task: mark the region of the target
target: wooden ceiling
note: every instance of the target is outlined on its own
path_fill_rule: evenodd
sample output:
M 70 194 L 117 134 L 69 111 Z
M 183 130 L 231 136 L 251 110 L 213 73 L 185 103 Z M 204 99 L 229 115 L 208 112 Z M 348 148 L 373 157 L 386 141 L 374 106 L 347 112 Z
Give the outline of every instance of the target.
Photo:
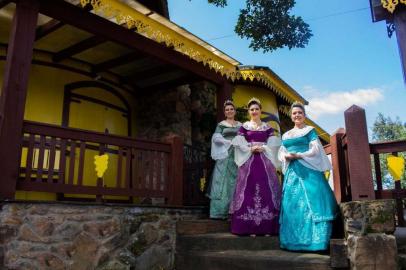
M 91 68 L 91 72 L 95 77 L 102 76 L 107 73 L 111 75 L 116 76 L 121 84 L 131 88 L 134 93 L 146 92 L 155 89 L 161 89 L 194 82 L 202 79 L 191 72 L 169 63 L 162 61 L 150 54 L 145 53 L 111 41 L 100 35 L 94 35 L 58 20 L 41 15 L 38 21 L 34 49 L 51 54 L 53 63 L 62 65 L 66 60 L 76 60 L 88 64 Z M 0 42 L 6 45 L 11 25 L 12 15 L 14 11 L 15 4 L 10 1 L 0 0 Z M 164 1 L 150 1 L 150 4 L 156 3 L 156 10 L 160 8 L 164 15 Z M 90 11 L 91 7 L 86 7 L 87 11 Z

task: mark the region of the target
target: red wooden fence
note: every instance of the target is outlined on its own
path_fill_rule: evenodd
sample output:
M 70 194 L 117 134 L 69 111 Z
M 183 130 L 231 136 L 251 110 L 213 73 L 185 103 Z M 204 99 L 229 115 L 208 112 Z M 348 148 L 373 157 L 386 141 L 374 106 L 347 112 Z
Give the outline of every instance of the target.
M 182 187 L 182 167 L 182 142 L 178 137 L 170 138 L 165 143 L 142 140 L 136 140 L 131 138 L 112 135 L 33 122 L 25 121 L 23 128 L 23 148 L 19 179 L 17 183 L 17 190 L 77 194 L 95 195 L 99 198 L 106 195 L 119 196 L 154 197 L 164 198 L 167 204 L 182 205 Z M 96 152 L 101 153 L 108 153 L 110 157 L 116 157 L 116 164 L 108 169 L 115 169 L 114 182 L 108 186 L 100 179 L 84 179 L 85 169 L 89 170 L 89 164 L 85 164 L 85 156 Z M 84 184 L 90 182 L 97 183 L 94 185 Z

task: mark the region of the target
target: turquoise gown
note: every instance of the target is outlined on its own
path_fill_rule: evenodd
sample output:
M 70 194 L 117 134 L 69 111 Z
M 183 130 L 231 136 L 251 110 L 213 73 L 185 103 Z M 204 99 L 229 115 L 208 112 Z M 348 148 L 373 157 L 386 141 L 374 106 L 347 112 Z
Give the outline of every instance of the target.
M 234 148 L 231 144 L 231 140 L 236 136 L 241 125 L 238 121 L 236 126 L 230 126 L 227 122 L 223 121 L 217 125 L 212 141 L 212 158 L 216 160 L 214 170 L 212 175 L 211 184 L 209 188 L 210 208 L 210 218 L 221 219 L 227 219 L 229 214 L 229 207 L 235 188 L 238 168 L 234 161 Z
M 282 194 L 280 221 L 280 242 L 281 248 L 292 250 L 315 251 L 328 249 L 332 230 L 332 221 L 336 218 L 337 204 L 334 195 L 326 179 L 322 170 L 311 169 L 298 160 L 294 160 L 289 162 L 285 172 Z M 309 144 L 313 141 L 319 139 L 314 129 L 311 129 L 308 133 L 303 136 L 285 139 L 282 139 L 282 147 L 288 152 L 299 153 L 303 153 L 309 150 Z M 321 144 L 317 141 L 316 145 L 319 144 L 319 156 L 324 155 L 323 159 L 327 158 L 322 149 Z

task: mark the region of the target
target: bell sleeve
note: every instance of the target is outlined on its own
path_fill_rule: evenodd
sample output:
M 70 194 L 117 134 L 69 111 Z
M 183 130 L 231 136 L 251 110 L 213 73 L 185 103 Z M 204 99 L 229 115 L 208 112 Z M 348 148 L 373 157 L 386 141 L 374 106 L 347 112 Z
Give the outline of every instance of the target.
M 241 127 L 239 131 L 237 136 L 232 140 L 232 146 L 233 144 L 235 153 L 234 160 L 238 167 L 242 166 L 251 156 L 252 155 L 251 148 L 248 142 L 246 141 L 245 137 L 246 131 L 245 133 L 245 128 Z
M 281 163 L 278 158 L 278 151 L 281 145 L 281 141 L 279 137 L 273 135 L 273 131 L 274 130 L 270 129 L 269 134 L 270 135 L 267 141 L 267 143 L 262 146 L 264 150 L 264 154 L 272 163 L 277 170 L 281 167 Z
M 284 175 L 289 165 L 289 160 L 286 159 L 286 155 L 288 154 L 287 148 L 286 150 L 285 146 L 281 145 L 278 152 L 278 159 L 281 165 L 281 170 Z
M 228 157 L 228 151 L 231 146 L 231 141 L 226 139 L 222 136 L 222 130 L 220 126 L 217 126 L 215 132 L 212 137 L 211 144 L 211 156 L 213 160 L 217 160 L 224 159 Z
M 324 151 L 324 149 L 318 138 L 317 134 L 314 129 L 308 133 L 308 137 L 310 141 L 309 146 L 309 150 L 301 153 L 297 153 L 299 160 L 303 165 L 307 167 L 315 170 L 324 172 L 325 171 L 331 170 L 331 164 L 327 156 Z

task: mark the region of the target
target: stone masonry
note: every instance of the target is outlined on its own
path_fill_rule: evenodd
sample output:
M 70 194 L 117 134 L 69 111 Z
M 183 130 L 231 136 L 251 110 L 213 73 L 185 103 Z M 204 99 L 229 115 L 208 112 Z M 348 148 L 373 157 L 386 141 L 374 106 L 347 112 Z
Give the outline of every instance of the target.
M 395 230 L 394 200 L 373 200 L 371 201 L 354 201 L 340 204 L 342 214 L 344 223 L 344 227 L 348 253 L 351 269 L 356 270 L 372 269 L 377 270 L 393 270 L 397 269 L 397 251 L 396 240 L 393 234 Z
M 203 209 L 185 210 L 173 208 L 138 207 L 107 205 L 96 205 L 44 203 L 3 203 L 0 215 L 0 269 L 56 269 L 101 269 L 128 270 L 132 269 L 151 270 L 162 270 L 172 269 L 174 264 L 175 240 L 176 236 L 175 225 L 177 221 L 200 218 L 203 216 Z

